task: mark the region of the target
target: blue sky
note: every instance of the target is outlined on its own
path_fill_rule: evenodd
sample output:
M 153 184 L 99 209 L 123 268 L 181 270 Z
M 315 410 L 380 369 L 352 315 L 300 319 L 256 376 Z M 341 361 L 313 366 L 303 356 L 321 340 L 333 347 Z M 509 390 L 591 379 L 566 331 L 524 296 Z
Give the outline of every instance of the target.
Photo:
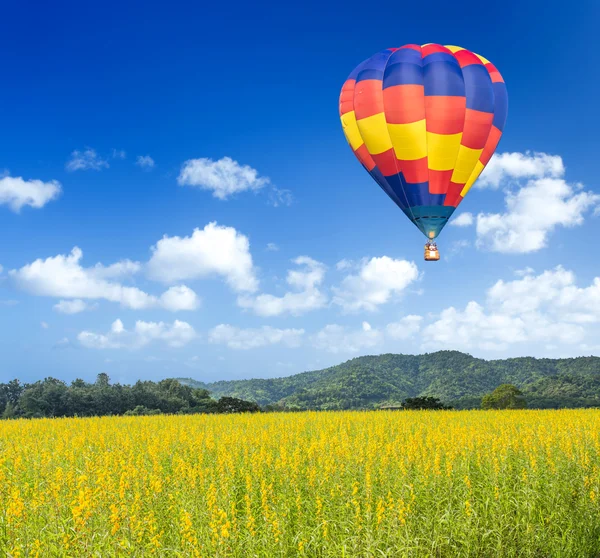
M 29 382 L 47 376 L 93 379 L 102 370 L 119 382 L 187 375 L 201 380 L 278 376 L 331 365 L 358 355 L 388 352 L 418 353 L 451 347 L 487 358 L 600 354 L 600 273 L 593 239 L 600 233 L 597 137 L 596 4 L 508 3 L 430 3 L 427 8 L 385 2 L 370 11 L 364 3 L 303 3 L 292 8 L 284 3 L 102 3 L 58 2 L 48 6 L 23 1 L 6 7 L 0 24 L 3 59 L 3 133 L 0 140 L 0 234 L 4 241 L 0 250 L 0 382 L 16 377 Z M 430 265 L 422 261 L 423 237 L 359 166 L 344 138 L 336 111 L 340 87 L 356 64 L 382 48 L 428 42 L 462 45 L 489 58 L 502 73 L 509 91 L 509 117 L 496 157 L 454 216 L 464 226 L 448 225 L 438 239 L 443 261 Z

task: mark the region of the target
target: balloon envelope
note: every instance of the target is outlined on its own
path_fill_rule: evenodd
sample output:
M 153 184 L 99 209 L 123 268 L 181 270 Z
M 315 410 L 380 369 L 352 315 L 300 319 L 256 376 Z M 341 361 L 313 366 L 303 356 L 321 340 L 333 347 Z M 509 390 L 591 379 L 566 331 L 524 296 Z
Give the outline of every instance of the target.
M 507 93 L 504 81 L 497 69 L 486 59 L 461 47 L 430 44 L 422 46 L 410 45 L 381 51 L 357 66 L 342 87 L 339 106 L 344 133 L 355 155 L 372 177 L 428 239 L 435 239 L 489 161 L 499 142 L 507 116 Z

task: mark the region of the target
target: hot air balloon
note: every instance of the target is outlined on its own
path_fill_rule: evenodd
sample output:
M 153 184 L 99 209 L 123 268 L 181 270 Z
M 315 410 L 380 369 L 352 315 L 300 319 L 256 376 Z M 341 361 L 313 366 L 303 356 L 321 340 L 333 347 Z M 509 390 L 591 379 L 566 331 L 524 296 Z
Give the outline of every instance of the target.
M 507 116 L 507 93 L 504 81 L 496 67 L 483 57 L 461 47 L 430 44 L 421 46 L 410 44 L 401 47 L 383 50 L 357 66 L 343 85 L 339 104 L 340 116 L 345 136 L 356 157 L 377 183 L 426 237 L 425 259 L 429 261 L 439 260 L 439 252 L 434 241 L 489 161 L 499 142 Z

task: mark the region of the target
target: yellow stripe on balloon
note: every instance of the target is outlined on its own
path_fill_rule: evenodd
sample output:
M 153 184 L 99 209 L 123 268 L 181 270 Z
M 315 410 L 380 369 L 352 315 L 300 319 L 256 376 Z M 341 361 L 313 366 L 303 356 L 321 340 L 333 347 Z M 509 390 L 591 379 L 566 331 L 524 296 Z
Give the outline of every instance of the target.
M 455 134 L 438 134 L 431 132 L 427 132 L 428 169 L 440 171 L 451 170 L 454 168 L 462 137 L 462 132 Z
M 474 183 L 477 179 L 483 170 L 485 165 L 478 160 L 473 171 L 465 185 L 460 195 L 464 198 L 471 188 Z
M 458 154 L 451 179 L 451 181 L 457 184 L 465 184 L 471 175 L 478 161 L 483 149 L 472 149 L 461 144 Z
M 427 156 L 427 148 L 426 119 L 414 122 L 403 124 L 386 124 L 396 157 L 400 160 L 414 160 L 421 159 Z
M 354 111 L 350 111 L 342 115 L 341 118 L 342 127 L 346 138 L 351 147 L 355 151 L 364 143 L 359 131 Z
M 445 47 L 451 51 L 453 53 L 455 53 L 462 50 L 466 50 L 462 47 L 450 45 L 445 45 Z
M 384 113 L 380 113 L 356 121 L 363 140 L 370 154 L 376 155 L 392 149 L 392 144 L 387 127 L 386 119 Z
M 489 60 L 488 60 L 482 56 L 475 53 L 472 53 L 480 59 L 483 64 L 487 64 L 490 63 Z

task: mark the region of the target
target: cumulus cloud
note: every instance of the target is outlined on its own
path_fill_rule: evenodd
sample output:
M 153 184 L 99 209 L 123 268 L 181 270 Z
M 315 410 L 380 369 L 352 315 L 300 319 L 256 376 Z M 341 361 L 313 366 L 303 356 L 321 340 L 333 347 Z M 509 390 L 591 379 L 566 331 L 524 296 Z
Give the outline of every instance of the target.
M 231 227 L 220 226 L 213 221 L 201 229 L 195 229 L 192 235 L 187 237 L 172 237 L 164 236 L 152 249 L 153 254 L 146 267 L 150 278 L 167 283 L 189 279 L 197 279 L 216 275 L 223 277 L 229 286 L 237 292 L 255 292 L 259 285 L 256 278 L 248 238 Z
M 565 168 L 561 156 L 527 152 L 525 153 L 503 153 L 494 156 L 475 185 L 483 188 L 505 186 L 505 197 L 506 210 L 502 213 L 479 213 L 476 222 L 477 248 L 504 253 L 527 253 L 539 250 L 547 246 L 549 235 L 558 227 L 574 227 L 582 224 L 586 213 L 592 210 L 596 215 L 600 210 L 600 195 L 584 190 L 582 184 L 571 184 L 564 180 Z M 458 225 L 464 214 L 450 223 Z
M 388 302 L 394 297 L 402 294 L 409 285 L 418 279 L 419 275 L 418 269 L 415 263 L 383 256 L 363 261 L 357 274 L 346 276 L 339 287 L 333 287 L 334 295 L 333 302 L 341 306 L 345 311 L 374 310 L 379 306 Z
M 497 188 L 506 180 L 552 177 L 560 177 L 564 175 L 565 169 L 561 156 L 542 153 L 532 152 L 521 153 L 515 152 L 497 154 L 493 156 L 475 184 L 476 187 L 483 188 L 489 187 Z
M 252 349 L 277 344 L 281 344 L 288 347 L 296 347 L 300 346 L 304 333 L 304 329 L 279 329 L 268 326 L 263 326 L 260 328 L 252 328 L 244 329 L 225 324 L 221 324 L 213 328 L 209 333 L 209 342 L 216 344 L 226 344 L 230 349 L 241 350 Z
M 182 286 L 170 289 L 160 299 L 143 291 L 138 288 L 124 285 L 118 281 L 138 272 L 141 268 L 140 263 L 124 260 L 108 266 L 100 264 L 87 268 L 80 265 L 84 253 L 76 246 L 69 254 L 39 259 L 16 270 L 10 270 L 9 275 L 19 288 L 33 295 L 53 297 L 64 299 L 97 300 L 105 300 L 118 303 L 127 308 L 140 309 L 163 307 L 169 310 L 192 309 L 194 297 L 188 288 Z M 60 310 L 77 308 L 77 304 L 70 306 L 58 303 Z
M 21 177 L 4 176 L 0 178 L 0 205 L 6 205 L 13 211 L 17 213 L 25 206 L 36 208 L 42 208 L 49 202 L 58 198 L 62 190 L 60 183 L 54 180 L 48 182 L 44 182 L 40 180 L 25 180 Z
M 155 161 L 148 155 L 144 155 L 146 156 L 138 156 L 136 160 L 136 165 L 143 169 L 148 170 L 152 169 L 155 165 Z
M 418 315 L 409 315 L 400 319 L 399 321 L 390 323 L 386 326 L 386 335 L 390 338 L 396 340 L 405 340 L 414 337 L 420 330 L 422 325 L 423 317 Z
M 312 344 L 316 349 L 323 350 L 336 354 L 341 353 L 358 353 L 365 349 L 380 346 L 384 340 L 384 334 L 381 330 L 374 328 L 367 322 L 363 322 L 360 329 L 353 329 L 343 326 L 335 324 L 331 324 L 327 325 L 311 337 Z
M 79 299 L 74 299 L 72 300 L 61 300 L 53 306 L 54 310 L 60 313 L 72 315 L 88 310 L 93 309 L 97 307 L 96 305 L 90 305 L 83 300 Z
M 171 311 L 196 310 L 200 305 L 200 299 L 193 290 L 184 285 L 180 285 L 169 288 L 160 298 L 160 306 L 165 309 Z
M 109 167 L 109 163 L 100 157 L 94 149 L 90 148 L 87 148 L 82 151 L 76 150 L 71 153 L 71 157 L 67 162 L 65 166 L 66 170 L 72 172 L 79 170 L 96 170 L 98 171 Z
M 514 193 L 508 192 L 506 198 L 506 209 L 505 213 L 479 214 L 477 218 L 477 247 L 493 251 L 507 253 L 526 253 L 539 250 L 547 245 L 549 235 L 557 226 L 572 227 L 583 224 L 584 214 L 591 209 L 600 206 L 600 195 L 590 192 L 582 191 L 581 185 L 569 185 L 561 178 L 540 178 L 529 182 Z
M 259 176 L 258 171 L 247 165 L 242 165 L 229 157 L 225 157 L 216 161 L 208 158 L 191 159 L 184 162 L 178 178 L 178 183 L 183 186 L 191 186 L 211 191 L 214 197 L 224 200 L 233 195 L 245 191 L 257 191 L 270 183 L 269 178 Z
M 180 347 L 192 341 L 197 335 L 194 329 L 189 323 L 177 320 L 170 324 L 162 322 L 151 322 L 137 321 L 132 330 L 127 330 L 121 320 L 117 319 L 113 323 L 109 331 L 105 334 L 83 331 L 78 334 L 77 339 L 83 347 L 95 349 L 138 349 L 144 347 L 153 342 L 163 343 L 170 347 Z
M 468 212 L 464 212 L 459 215 L 450 221 L 449 224 L 454 226 L 463 227 L 471 226 L 474 222 L 474 218 L 472 214 Z
M 247 296 L 239 296 L 238 303 L 241 307 L 251 309 L 257 314 L 263 316 L 276 316 L 286 313 L 297 315 L 323 307 L 327 304 L 327 297 L 319 288 L 323 281 L 326 269 L 325 265 L 307 256 L 301 256 L 292 261 L 301 268 L 288 271 L 286 281 L 293 290 L 281 296 L 276 296 L 269 294 L 261 294 L 255 297 Z
M 522 269 L 516 270 L 514 271 L 515 275 L 519 277 L 523 277 L 535 273 L 535 271 L 532 267 L 528 266 Z
M 499 281 L 488 290 L 485 303 L 470 301 L 463 310 L 452 307 L 443 310 L 434 322 L 423 329 L 424 348 L 438 348 L 504 350 L 510 346 L 530 342 L 557 343 L 561 345 L 571 345 L 582 343 L 587 335 L 592 335 L 588 325 L 600 322 L 600 277 L 596 277 L 588 287 L 577 287 L 574 273 L 559 266 L 536 275 L 529 271 L 521 278 L 511 281 Z

